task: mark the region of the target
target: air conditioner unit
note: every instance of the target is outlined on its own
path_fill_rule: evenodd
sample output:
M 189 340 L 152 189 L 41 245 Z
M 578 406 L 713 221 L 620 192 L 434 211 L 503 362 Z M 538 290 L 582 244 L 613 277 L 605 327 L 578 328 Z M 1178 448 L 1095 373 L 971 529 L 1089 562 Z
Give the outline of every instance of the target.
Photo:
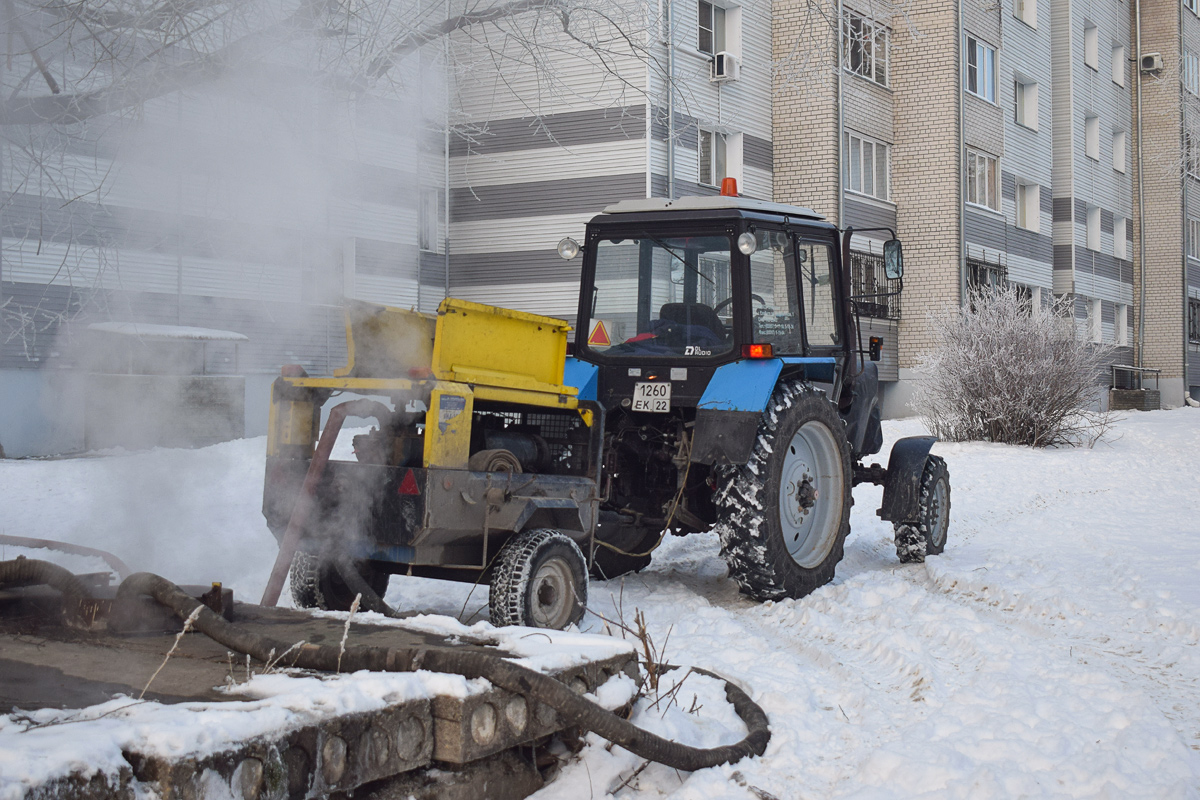
M 715 82 L 722 82 L 736 80 L 740 77 L 740 63 L 737 56 L 724 50 L 715 54 L 711 62 L 710 81 Z
M 1162 57 L 1160 53 L 1148 53 L 1143 55 L 1142 54 L 1140 67 L 1142 72 L 1148 73 L 1161 72 L 1164 66 Z

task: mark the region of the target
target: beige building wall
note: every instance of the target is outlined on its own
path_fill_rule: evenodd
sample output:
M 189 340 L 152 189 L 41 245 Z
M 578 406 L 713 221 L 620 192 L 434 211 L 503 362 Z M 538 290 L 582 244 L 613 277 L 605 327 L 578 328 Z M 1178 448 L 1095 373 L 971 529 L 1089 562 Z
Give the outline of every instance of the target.
M 837 94 L 837 30 L 828 20 L 837 20 L 837 4 L 828 0 L 776 0 L 773 7 L 773 59 L 776 66 L 773 103 L 774 197 L 776 201 L 810 207 L 836 224 L 838 220 L 839 172 L 839 140 Z
M 1145 231 L 1141 229 L 1135 190 L 1134 237 L 1134 325 L 1141 325 L 1141 270 L 1145 268 L 1145 330 L 1143 366 L 1161 369 L 1163 406 L 1177 406 L 1183 404 L 1184 382 L 1183 348 L 1186 335 L 1183 310 L 1186 293 L 1184 265 L 1184 237 L 1182 204 L 1183 164 L 1181 114 L 1179 0 L 1142 0 L 1142 53 L 1161 52 L 1164 64 L 1162 72 L 1156 76 L 1135 72 L 1140 78 L 1143 114 L 1144 215 Z M 1135 187 L 1138 179 L 1137 132 L 1135 124 L 1133 134 Z M 1145 261 L 1144 266 L 1136 242 L 1144 241 Z
M 960 303 L 961 228 L 960 224 L 961 192 L 959 26 L 955 4 L 937 0 L 915 0 L 908 6 L 907 23 L 893 26 L 892 69 L 895 138 L 892 160 L 893 198 L 897 206 L 899 236 L 905 247 L 905 275 L 901 306 L 899 363 L 901 383 L 910 378 L 919 358 L 933 346 L 933 325 L 929 315 L 957 309 Z M 947 54 L 931 58 L 930 53 Z

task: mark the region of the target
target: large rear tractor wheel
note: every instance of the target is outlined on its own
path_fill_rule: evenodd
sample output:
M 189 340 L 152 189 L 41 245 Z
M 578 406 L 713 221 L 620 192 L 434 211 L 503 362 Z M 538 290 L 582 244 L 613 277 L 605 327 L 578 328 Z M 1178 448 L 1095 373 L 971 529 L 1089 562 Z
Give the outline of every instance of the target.
M 293 560 L 289 582 L 293 599 L 298 607 L 338 611 L 349 611 L 357 594 L 349 589 L 338 573 L 335 565 L 312 553 L 297 551 Z M 369 563 L 360 561 L 355 564 L 357 570 L 369 587 L 381 597 L 386 593 L 390 575 L 371 567 Z
M 561 630 L 581 619 L 587 603 L 587 565 L 579 546 L 566 535 L 554 529 L 537 529 L 517 534 L 507 543 L 499 554 L 490 583 L 490 621 L 497 626 L 517 625 Z
M 717 499 L 722 553 L 729 566 L 730 575 L 744 593 L 758 600 L 803 597 L 831 580 L 843 553 L 844 540 L 848 534 L 851 502 L 851 456 L 843 422 L 826 396 L 806 383 L 786 383 L 776 389 L 759 424 L 757 440 L 747 464 L 726 469 Z
M 930 455 L 926 459 L 921 478 L 918 502 L 918 514 L 915 520 L 894 524 L 894 531 L 897 554 L 901 563 L 922 563 L 928 555 L 941 554 L 945 548 L 948 535 L 950 504 L 950 485 L 947 465 L 941 457 Z

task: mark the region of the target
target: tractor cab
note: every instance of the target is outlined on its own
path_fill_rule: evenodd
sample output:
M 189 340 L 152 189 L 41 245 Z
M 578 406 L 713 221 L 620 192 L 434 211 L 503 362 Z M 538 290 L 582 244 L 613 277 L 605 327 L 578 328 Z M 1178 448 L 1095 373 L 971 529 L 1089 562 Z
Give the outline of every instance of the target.
M 807 208 L 736 197 L 720 196 L 631 200 L 610 206 L 588 224 L 583 253 L 581 294 L 576 329 L 575 356 L 600 368 L 600 402 L 610 409 L 626 401 L 628 410 L 661 413 L 674 408 L 696 408 L 715 369 L 734 361 L 765 358 L 817 358 L 829 365 L 829 383 L 839 378 L 852 335 L 844 308 L 845 290 L 838 230 Z M 568 240 L 561 245 L 570 253 L 578 246 Z

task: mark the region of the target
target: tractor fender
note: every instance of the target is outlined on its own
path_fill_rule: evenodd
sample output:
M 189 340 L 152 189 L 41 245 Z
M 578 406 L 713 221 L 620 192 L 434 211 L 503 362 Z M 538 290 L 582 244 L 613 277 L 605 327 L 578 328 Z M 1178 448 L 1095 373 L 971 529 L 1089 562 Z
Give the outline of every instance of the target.
M 909 522 L 918 517 L 920 482 L 928 455 L 937 438 L 932 436 L 905 437 L 897 441 L 891 450 L 884 487 L 882 507 L 876 512 L 882 519 L 896 523 Z
M 698 404 L 691 458 L 693 462 L 712 465 L 743 464 L 748 460 L 752 451 L 762 413 L 775 389 L 783 364 L 779 359 L 737 361 L 719 367 L 713 374 Z

